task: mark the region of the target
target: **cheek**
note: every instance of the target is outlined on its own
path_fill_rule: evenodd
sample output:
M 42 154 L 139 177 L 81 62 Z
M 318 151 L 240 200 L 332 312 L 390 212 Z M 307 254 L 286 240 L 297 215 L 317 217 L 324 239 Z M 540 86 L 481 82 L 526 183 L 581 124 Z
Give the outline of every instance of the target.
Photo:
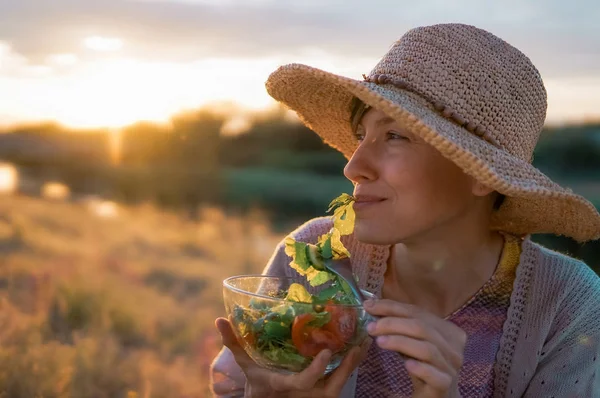
M 403 221 L 409 227 L 418 228 L 456 214 L 462 211 L 470 199 L 471 195 L 470 179 L 456 166 L 448 161 L 436 159 L 428 159 L 424 157 L 424 161 L 418 161 L 411 164 L 406 164 L 402 173 L 390 174 L 389 181 L 395 192 L 394 218 Z
M 410 236 L 438 225 L 462 212 L 469 202 L 470 192 L 470 180 L 456 165 L 425 152 L 416 156 L 404 156 L 400 159 L 396 158 L 380 169 L 380 180 L 386 187 L 386 191 L 392 195 L 392 199 L 376 211 L 371 212 L 363 218 L 357 218 L 355 234 L 358 240 L 374 244 L 392 244 Z

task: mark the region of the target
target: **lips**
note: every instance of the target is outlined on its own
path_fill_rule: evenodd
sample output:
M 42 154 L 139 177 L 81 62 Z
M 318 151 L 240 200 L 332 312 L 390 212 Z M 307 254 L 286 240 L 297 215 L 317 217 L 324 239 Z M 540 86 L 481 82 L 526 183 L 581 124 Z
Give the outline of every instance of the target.
M 385 198 L 377 196 L 371 195 L 355 195 L 355 199 L 356 203 L 375 202 L 380 202 L 384 200 L 385 200 Z
M 357 194 L 355 196 L 354 211 L 360 211 L 369 208 L 381 203 L 387 199 L 379 196 L 371 195 L 367 195 Z

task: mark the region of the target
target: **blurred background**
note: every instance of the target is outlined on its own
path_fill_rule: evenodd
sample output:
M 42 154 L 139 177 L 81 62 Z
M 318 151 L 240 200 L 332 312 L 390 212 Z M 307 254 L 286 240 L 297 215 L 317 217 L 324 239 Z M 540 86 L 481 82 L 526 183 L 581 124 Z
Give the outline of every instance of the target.
M 261 271 L 280 238 L 308 218 L 323 215 L 331 198 L 352 188 L 342 175 L 344 158 L 323 144 L 290 113 L 270 100 L 263 86 L 268 74 L 282 63 L 301 62 L 360 79 L 405 31 L 418 25 L 452 21 L 470 23 L 492 31 L 527 53 L 543 74 L 549 97 L 548 118 L 533 163 L 553 178 L 600 205 L 600 6 L 598 2 L 526 1 L 483 2 L 474 0 L 440 1 L 263 0 L 3 0 L 0 9 L 0 397 L 208 397 L 208 365 L 221 347 L 212 321 L 223 312 L 220 281 L 230 275 Z M 600 270 L 600 241 L 580 245 L 567 238 L 535 235 L 537 241 L 586 261 L 596 271 Z

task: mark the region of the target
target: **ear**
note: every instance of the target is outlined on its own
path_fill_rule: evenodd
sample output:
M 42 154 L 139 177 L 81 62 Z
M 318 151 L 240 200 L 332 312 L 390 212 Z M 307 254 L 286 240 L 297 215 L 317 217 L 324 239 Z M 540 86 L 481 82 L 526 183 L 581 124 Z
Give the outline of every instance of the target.
M 476 196 L 483 197 L 488 195 L 495 191 L 495 190 L 483 184 L 476 180 L 473 180 L 472 189 L 472 194 Z

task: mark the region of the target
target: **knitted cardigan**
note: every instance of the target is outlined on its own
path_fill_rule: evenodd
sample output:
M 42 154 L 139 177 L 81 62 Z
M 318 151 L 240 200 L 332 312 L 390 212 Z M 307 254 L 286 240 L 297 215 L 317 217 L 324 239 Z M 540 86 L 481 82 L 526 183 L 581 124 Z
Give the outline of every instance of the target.
M 595 313 L 600 307 L 600 279 L 585 263 L 536 244 L 526 237 L 522 244 L 522 251 L 494 369 L 494 397 L 528 397 L 535 398 L 600 397 L 600 317 Z M 381 297 L 383 279 L 390 250 L 388 246 L 379 246 L 360 243 L 350 235 L 341 238 L 351 255 L 353 270 L 358 277 L 360 287 Z M 211 365 L 211 386 L 218 397 L 244 397 L 245 378 L 229 350 L 225 346 Z M 317 218 L 307 222 L 291 233 L 296 240 L 315 244 L 319 236 L 328 232 L 332 225 L 329 218 Z M 285 254 L 282 241 L 265 268 L 263 274 L 289 276 L 298 275 L 289 265 L 291 258 Z M 356 370 L 348 380 L 340 396 L 344 398 L 354 397 L 357 375 Z M 228 392 L 217 394 L 223 385 L 228 385 Z

